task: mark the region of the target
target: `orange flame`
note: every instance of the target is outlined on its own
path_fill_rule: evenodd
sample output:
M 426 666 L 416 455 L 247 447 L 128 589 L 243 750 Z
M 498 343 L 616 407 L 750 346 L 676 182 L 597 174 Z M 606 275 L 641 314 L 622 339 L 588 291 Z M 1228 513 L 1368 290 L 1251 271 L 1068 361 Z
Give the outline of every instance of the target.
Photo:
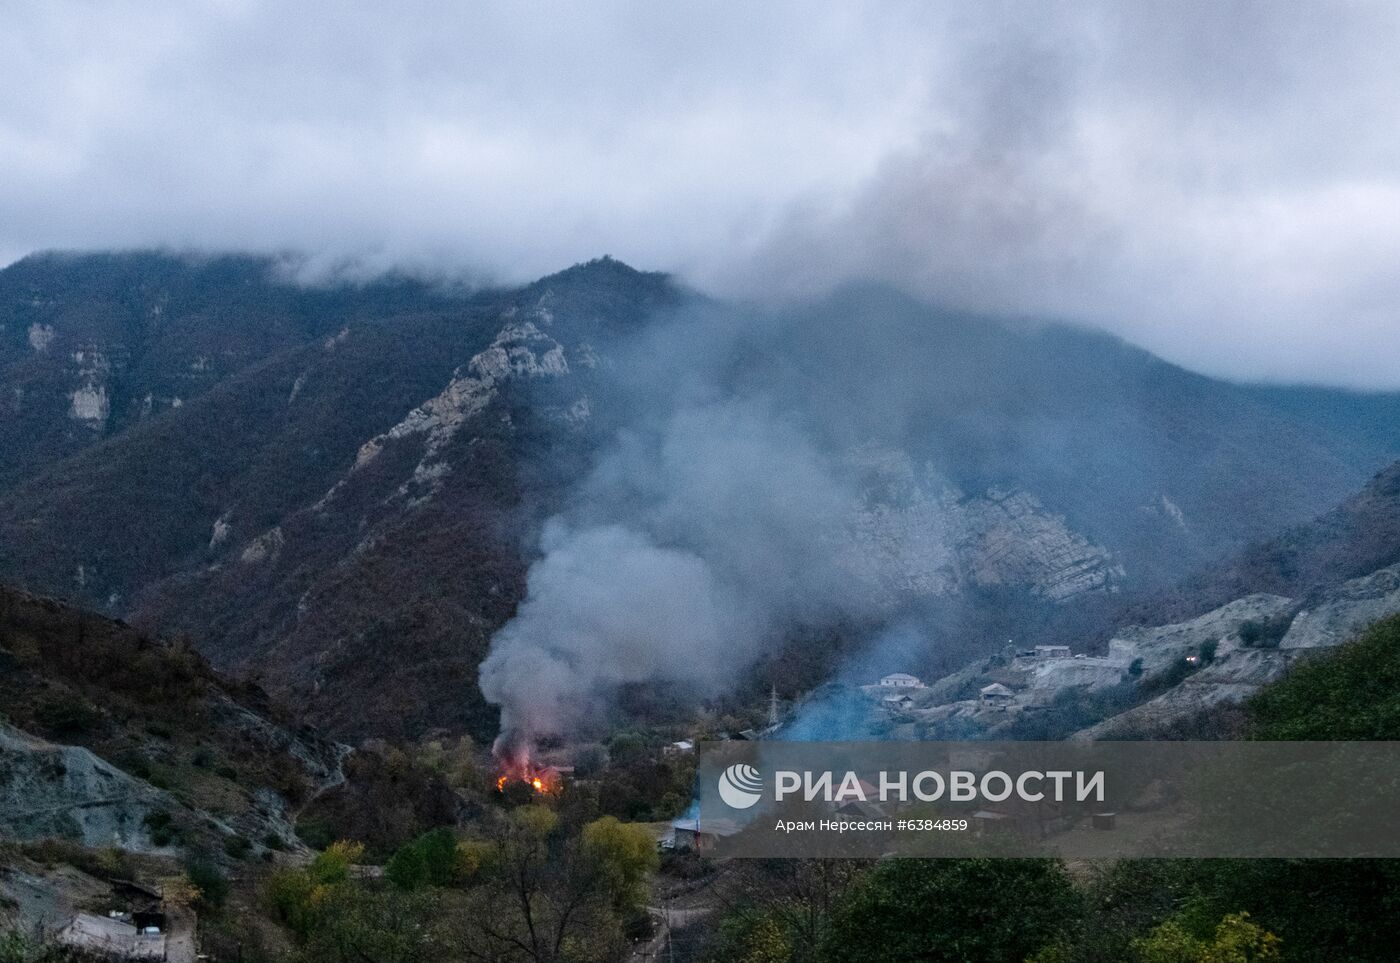
M 526 758 L 513 761 L 503 760 L 500 774 L 496 780 L 497 791 L 504 791 L 508 784 L 517 781 L 524 783 L 540 794 L 553 794 L 558 792 L 561 787 L 561 781 L 559 773 L 551 767 L 543 767 L 535 765 Z

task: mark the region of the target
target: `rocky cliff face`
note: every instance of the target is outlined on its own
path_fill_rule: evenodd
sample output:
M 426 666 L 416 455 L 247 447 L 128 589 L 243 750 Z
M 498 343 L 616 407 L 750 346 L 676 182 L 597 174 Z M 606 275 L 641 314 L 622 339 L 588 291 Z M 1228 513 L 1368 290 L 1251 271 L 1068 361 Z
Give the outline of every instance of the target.
M 1354 637 L 1364 626 L 1400 610 L 1400 565 L 1387 567 L 1367 576 L 1349 580 L 1334 588 L 1302 602 L 1279 646 L 1284 651 L 1332 646 Z
M 866 448 L 854 454 L 849 461 L 861 468 L 867 486 L 864 500 L 853 516 L 847 559 L 852 570 L 882 577 L 891 606 L 924 597 L 956 594 L 979 589 L 1020 588 L 1051 602 L 1063 602 L 1086 592 L 1116 589 L 1127 574 L 1107 549 L 1070 528 L 1063 516 L 1048 510 L 1030 491 L 994 487 L 972 496 L 949 484 L 934 466 L 927 464 L 917 471 L 908 455 L 891 449 Z
M 52 744 L 0 723 L 0 834 L 15 839 L 57 838 L 74 840 L 92 848 L 116 846 L 135 851 L 158 849 L 151 840 L 147 821 L 152 813 L 175 805 L 168 795 L 106 763 L 84 748 Z

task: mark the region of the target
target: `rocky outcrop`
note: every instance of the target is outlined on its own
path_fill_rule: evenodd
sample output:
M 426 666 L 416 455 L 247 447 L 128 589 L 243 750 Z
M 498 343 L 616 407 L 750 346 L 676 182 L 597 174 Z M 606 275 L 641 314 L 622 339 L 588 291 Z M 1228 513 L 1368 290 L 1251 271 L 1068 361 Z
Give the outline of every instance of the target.
M 1122 681 L 1129 664 L 1114 658 L 1087 657 L 1082 655 L 1077 657 L 1054 659 L 1033 667 L 1029 674 L 1029 688 L 1033 690 L 1046 690 L 1056 692 L 1069 688 L 1080 688 L 1092 690 L 1114 685 Z
M 1108 588 L 1124 577 L 1124 570 L 1112 560 L 1109 551 L 1070 529 L 1062 516 L 1048 511 L 1029 491 L 990 489 L 982 497 L 962 500 L 956 507 L 963 531 L 959 552 L 966 558 L 970 582 L 980 587 L 1025 584 L 1052 601 L 1063 601 L 1088 591 Z
M 444 448 L 469 423 L 484 412 L 505 381 L 513 379 L 559 378 L 570 374 L 563 344 L 540 329 L 552 323 L 547 293 L 524 317 L 516 307 L 507 308 L 502 317 L 504 324 L 489 347 L 473 357 L 463 370 L 459 369 L 439 394 L 420 405 L 387 431 L 368 440 L 360 447 L 349 473 L 354 474 L 377 460 L 387 445 L 403 439 L 421 438 L 422 452 L 411 475 L 394 492 L 398 497 L 413 496 L 418 502 L 440 489 L 442 479 L 453 469 L 443 455 Z M 575 423 L 587 419 L 588 405 L 586 397 L 580 397 L 569 409 L 565 419 Z M 343 478 L 315 506 L 323 511 L 346 483 Z
M 1301 609 L 1295 601 L 1278 596 L 1258 595 L 1237 600 L 1187 623 L 1150 629 L 1137 629 L 1110 644 L 1119 657 L 1143 658 L 1143 665 L 1161 669 L 1213 639 L 1217 644 L 1214 661 L 1155 698 L 1075 734 L 1078 739 L 1111 738 L 1131 729 L 1149 732 L 1215 705 L 1241 702 L 1267 684 L 1281 678 L 1296 661 L 1315 650 L 1339 645 L 1359 635 L 1369 624 L 1400 611 L 1400 566 L 1391 566 L 1318 594 Z M 1259 623 L 1291 616 L 1292 621 L 1276 648 L 1246 646 L 1239 630 L 1247 622 Z
M 1148 676 L 1161 671 L 1174 662 L 1199 651 L 1209 643 L 1216 643 L 1216 658 L 1220 659 L 1243 647 L 1239 634 L 1240 628 L 1247 622 L 1264 620 L 1280 616 L 1294 606 L 1292 599 L 1266 594 L 1257 594 L 1238 599 L 1191 620 L 1162 626 L 1133 626 L 1121 631 L 1109 643 L 1109 657 L 1127 665 L 1138 662 L 1143 675 Z
M 1313 604 L 1309 604 L 1298 612 L 1280 644 L 1280 648 L 1287 650 L 1333 646 L 1354 637 L 1367 625 L 1400 610 L 1400 564 L 1384 568 L 1370 575 L 1347 581 Z
M 1022 489 L 993 488 L 974 496 L 944 482 L 931 464 L 918 471 L 905 453 L 886 449 L 867 448 L 854 453 L 849 460 L 861 475 L 864 500 L 852 517 L 849 566 L 885 586 L 893 602 L 919 596 L 955 594 L 970 589 L 1022 587 L 1043 598 L 1059 603 L 1087 592 L 1113 589 L 1126 575 L 1106 548 L 1070 528 L 1064 517 L 1049 510 L 1031 493 Z
M 4 724 L 0 724 L 0 835 L 22 839 L 54 837 L 74 840 L 91 847 L 118 845 L 128 850 L 147 851 L 154 849 L 145 822 L 150 813 L 174 805 L 169 795 L 110 765 L 86 749 L 50 743 Z
M 1262 687 L 1281 678 L 1291 666 L 1314 651 L 1349 641 L 1378 619 L 1400 612 L 1400 568 L 1397 564 L 1315 594 L 1305 602 L 1264 592 L 1239 598 L 1190 620 L 1158 626 L 1132 626 L 1115 633 L 1106 656 L 1079 654 L 1056 658 L 1008 652 L 976 662 L 916 692 L 913 703 L 900 711 L 904 725 L 890 725 L 890 718 L 869 711 L 862 725 L 875 734 L 895 738 L 942 738 L 951 732 L 962 738 L 973 732 L 993 737 L 1017 720 L 1078 699 L 1083 712 L 1107 705 L 1130 706 L 1072 734 L 1074 740 L 1110 739 L 1151 734 L 1214 707 L 1242 702 Z M 998 682 L 1010 688 L 1011 696 L 991 705 L 975 697 L 981 687 Z M 833 733 L 828 738 L 850 738 L 852 733 Z M 872 720 L 886 722 L 884 730 L 877 729 Z
M 73 353 L 73 360 L 77 367 L 78 384 L 69 395 L 70 403 L 69 417 L 86 424 L 94 430 L 99 431 L 104 428 L 110 414 L 110 401 L 106 384 L 112 370 L 111 363 L 103 353 L 91 347 Z

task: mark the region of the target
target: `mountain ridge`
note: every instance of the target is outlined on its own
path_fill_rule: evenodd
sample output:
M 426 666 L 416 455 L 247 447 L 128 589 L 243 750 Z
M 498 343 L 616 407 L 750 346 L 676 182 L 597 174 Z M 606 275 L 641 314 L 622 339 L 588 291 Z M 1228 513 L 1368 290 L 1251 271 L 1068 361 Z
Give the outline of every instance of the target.
M 410 735 L 442 726 L 492 736 L 496 718 L 475 689 L 476 664 L 522 597 L 539 523 L 564 509 L 604 448 L 647 415 L 653 394 L 634 391 L 641 367 L 647 393 L 713 365 L 714 390 L 761 394 L 815 423 L 814 437 L 842 465 L 864 445 L 884 467 L 860 473 L 866 542 L 849 549 L 892 565 L 895 606 L 946 599 L 954 631 L 972 647 L 1095 595 L 1176 578 L 1203 559 L 1327 508 L 1400 447 L 1400 429 L 1380 425 L 1393 398 L 1336 394 L 1325 418 L 1312 421 L 1266 394 L 1191 374 L 1111 337 L 1054 326 L 1016 326 L 949 313 L 876 288 L 858 288 L 765 315 L 699 298 L 668 277 L 599 258 L 516 289 L 416 296 L 414 282 L 372 290 L 366 302 L 316 318 L 305 336 L 237 364 L 182 401 L 71 449 L 62 443 L 26 478 L 0 487 L 0 576 L 189 635 L 221 670 L 252 671 L 338 733 Z M 937 505 L 960 520 L 950 529 L 933 515 L 919 545 L 889 542 L 894 522 Z M 8 321 L 7 344 L 42 361 L 81 337 L 57 327 L 43 351 L 19 339 Z M 712 358 L 692 348 L 719 332 L 727 354 Z M 82 390 L 88 375 L 65 368 L 68 392 Z M 652 332 L 679 332 L 649 356 Z M 16 386 L 0 363 L 0 394 Z M 355 288 L 334 288 L 334 297 L 355 301 Z M 208 328 L 207 315 L 188 315 L 195 330 Z M 1008 552 L 1011 531 L 1027 545 Z

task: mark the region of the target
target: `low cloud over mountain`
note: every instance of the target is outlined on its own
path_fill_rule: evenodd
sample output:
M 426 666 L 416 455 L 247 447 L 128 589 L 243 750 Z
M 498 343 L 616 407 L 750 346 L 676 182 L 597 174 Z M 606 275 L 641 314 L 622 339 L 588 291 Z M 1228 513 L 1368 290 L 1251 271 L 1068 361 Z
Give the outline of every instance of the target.
M 22 2 L 8 9 L 0 50 L 0 259 L 40 249 L 144 245 L 310 251 L 307 277 L 408 265 L 420 271 L 521 281 L 602 251 L 677 273 L 711 292 L 770 300 L 872 278 L 959 308 L 1060 317 L 1108 328 L 1169 359 L 1212 374 L 1378 387 L 1400 386 L 1400 340 L 1388 336 L 1400 294 L 1392 267 L 1400 250 L 1400 140 L 1394 116 L 1400 12 L 1388 4 L 1149 3 L 738 5 L 595 4 L 587 8 L 423 1 L 364 13 L 321 2 L 294 7 L 252 0 L 178 7 Z

